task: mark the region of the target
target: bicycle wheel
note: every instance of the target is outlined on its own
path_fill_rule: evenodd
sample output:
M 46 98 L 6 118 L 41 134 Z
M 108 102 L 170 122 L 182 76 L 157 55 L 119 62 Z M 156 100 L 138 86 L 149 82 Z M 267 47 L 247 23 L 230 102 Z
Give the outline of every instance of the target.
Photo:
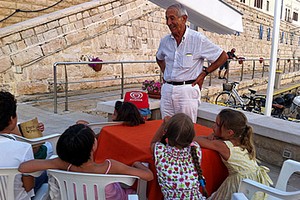
M 221 92 L 217 97 L 215 103 L 215 104 L 223 106 L 234 107 L 236 107 L 236 101 L 234 97 L 231 93 L 227 92 Z

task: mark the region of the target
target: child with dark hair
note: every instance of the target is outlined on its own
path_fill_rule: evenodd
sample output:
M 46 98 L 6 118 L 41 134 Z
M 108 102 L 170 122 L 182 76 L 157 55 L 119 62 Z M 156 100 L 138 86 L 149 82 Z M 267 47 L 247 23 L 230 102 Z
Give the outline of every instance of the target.
M 194 125 L 190 117 L 183 113 L 179 113 L 171 117 L 165 117 L 162 124 L 153 138 L 151 144 L 151 149 L 155 158 L 155 164 L 157 172 L 158 181 L 165 199 L 206 199 L 200 192 L 200 188 L 202 185 L 203 194 L 207 195 L 205 188 L 204 177 L 202 176 L 202 172 L 200 164 L 201 162 L 201 150 L 199 145 L 193 141 L 195 134 Z
M 115 110 L 114 114 L 112 118 L 113 121 L 124 121 L 124 124 L 130 126 L 136 126 L 142 124 L 146 123 L 145 122 L 144 118 L 141 116 L 140 112 L 136 106 L 132 103 L 130 102 L 126 102 L 116 101 L 115 106 Z
M 57 150 L 58 158 L 47 160 L 34 160 L 23 163 L 19 166 L 19 171 L 28 173 L 48 169 L 58 169 L 77 172 L 104 174 L 124 174 L 137 176 L 145 180 L 149 181 L 153 179 L 153 175 L 151 171 L 140 162 L 134 162 L 132 167 L 126 165 L 120 162 L 110 159 L 105 160 L 103 163 L 95 163 L 93 155 L 98 146 L 95 134 L 90 128 L 83 124 L 75 124 L 77 125 L 70 126 L 60 137 L 57 143 Z M 123 189 L 119 183 L 115 183 L 107 186 L 105 190 L 106 199 L 126 199 L 128 194 L 134 192 L 130 189 Z
M 132 103 L 128 102 L 116 101 L 115 106 L 114 112 L 112 116 L 112 120 L 115 121 L 123 121 L 125 125 L 132 126 L 137 126 L 141 124 L 144 124 L 145 122 L 144 118 L 141 115 L 137 107 Z M 88 124 L 90 123 L 84 120 L 79 120 L 75 123 L 80 124 Z
M 263 166 L 257 165 L 255 149 L 253 141 L 253 132 L 252 127 L 248 125 L 246 116 L 242 112 L 231 109 L 224 109 L 217 115 L 215 124 L 213 127 L 213 133 L 209 136 L 196 136 L 195 140 L 203 147 L 217 151 L 220 155 L 224 164 L 225 164 L 228 169 L 229 175 L 215 193 L 213 193 L 210 199 L 220 200 L 218 199 L 226 200 L 230 200 L 233 193 L 238 192 L 238 188 L 241 181 L 246 178 L 254 180 L 266 185 L 273 184 L 267 173 L 269 169 Z M 258 199 L 261 200 L 265 198 L 265 195 L 261 193 L 257 193 L 254 199 Z
M 0 167 L 18 167 L 21 163 L 25 161 L 34 159 L 31 145 L 27 143 L 16 141 L 11 133 L 16 126 L 17 122 L 17 117 L 16 110 L 17 106 L 15 97 L 9 92 L 0 91 L 0 144 Z M 34 188 L 34 177 L 30 176 L 20 175 L 15 176 L 14 187 L 15 200 L 30 200 L 34 195 L 33 186 Z M 0 177 L 0 182 L 6 182 L 6 178 L 1 176 Z

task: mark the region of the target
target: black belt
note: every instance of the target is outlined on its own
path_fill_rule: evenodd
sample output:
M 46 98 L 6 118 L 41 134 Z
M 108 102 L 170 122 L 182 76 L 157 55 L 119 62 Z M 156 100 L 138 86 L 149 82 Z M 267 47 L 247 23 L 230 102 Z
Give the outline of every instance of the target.
M 174 85 L 180 85 L 191 84 L 195 82 L 197 80 L 187 80 L 189 81 L 177 82 L 171 81 L 167 81 L 166 83 Z

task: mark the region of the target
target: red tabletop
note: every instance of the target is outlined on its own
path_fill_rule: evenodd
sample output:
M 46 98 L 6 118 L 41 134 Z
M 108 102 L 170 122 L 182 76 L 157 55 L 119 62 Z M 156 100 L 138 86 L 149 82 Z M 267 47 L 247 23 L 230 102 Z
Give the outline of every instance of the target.
M 150 150 L 150 143 L 154 135 L 161 124 L 163 120 L 155 120 L 151 121 L 146 121 L 146 123 L 138 126 L 132 127 L 122 125 L 108 126 L 102 128 L 98 141 L 98 148 L 95 153 L 95 162 L 102 162 L 106 159 L 114 159 L 129 165 L 136 161 L 148 162 L 150 170 L 154 173 L 154 179 L 148 183 L 147 189 L 148 191 L 148 200 L 154 200 L 163 199 L 163 197 L 157 180 L 153 157 Z M 217 152 L 208 149 L 202 148 L 202 158 L 201 167 L 207 183 L 206 188 L 209 195 L 216 190 L 228 175 L 228 171 Z M 196 135 L 209 135 L 212 131 L 212 129 L 198 124 L 195 124 Z

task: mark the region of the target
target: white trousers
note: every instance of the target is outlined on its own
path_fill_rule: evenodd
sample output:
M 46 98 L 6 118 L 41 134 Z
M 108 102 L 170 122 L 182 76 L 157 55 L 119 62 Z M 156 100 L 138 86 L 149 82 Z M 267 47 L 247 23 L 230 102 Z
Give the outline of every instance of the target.
M 191 117 L 192 121 L 196 124 L 197 118 L 198 107 L 200 104 L 201 92 L 199 87 L 200 86 L 196 85 L 192 88 L 192 84 L 180 85 L 173 85 L 166 83 L 162 85 L 161 96 L 160 107 L 162 118 L 166 116 L 172 116 L 177 113 L 184 113 Z

